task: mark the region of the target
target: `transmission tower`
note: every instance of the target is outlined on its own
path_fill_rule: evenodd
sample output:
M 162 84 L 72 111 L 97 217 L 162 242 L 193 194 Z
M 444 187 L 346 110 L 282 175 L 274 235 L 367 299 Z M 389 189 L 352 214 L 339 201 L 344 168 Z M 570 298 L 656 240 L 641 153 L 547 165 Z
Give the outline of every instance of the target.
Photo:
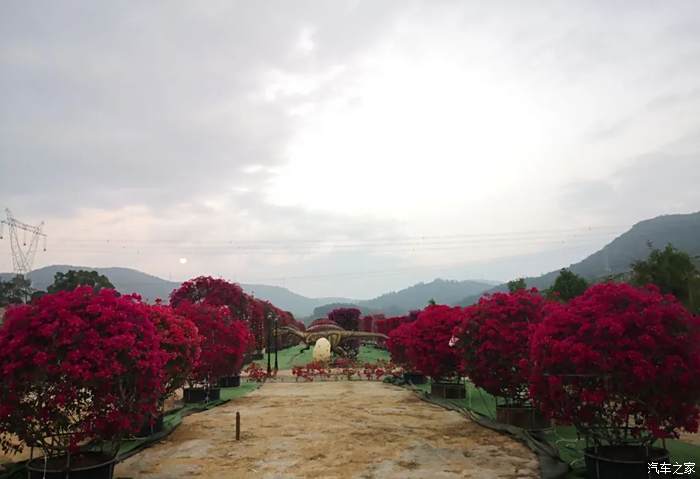
M 14 272 L 18 275 L 26 276 L 31 271 L 40 237 L 43 241 L 43 251 L 46 251 L 46 245 L 47 235 L 42 232 L 44 224 L 42 221 L 38 226 L 33 226 L 19 221 L 14 217 L 9 209 L 6 209 L 6 219 L 0 221 L 0 239 L 3 239 L 3 229 L 4 225 L 8 225 Z M 23 236 L 20 241 L 20 234 Z

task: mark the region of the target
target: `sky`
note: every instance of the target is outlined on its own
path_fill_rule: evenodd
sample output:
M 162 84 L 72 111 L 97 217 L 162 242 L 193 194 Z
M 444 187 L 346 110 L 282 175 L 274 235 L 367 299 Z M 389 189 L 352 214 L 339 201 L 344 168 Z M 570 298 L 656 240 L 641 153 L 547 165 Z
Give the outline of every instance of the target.
M 693 1 L 478 2 L 474 1 L 206 1 L 47 2 L 10 0 L 0 3 L 0 205 L 28 224 L 46 223 L 47 251 L 38 251 L 34 267 L 56 264 L 130 267 L 176 281 L 206 273 L 240 282 L 282 285 L 304 295 L 366 298 L 435 278 L 504 280 L 547 272 L 583 259 L 641 220 L 664 214 L 700 211 L 700 3 Z M 0 240 L 0 271 L 12 270 L 9 241 Z

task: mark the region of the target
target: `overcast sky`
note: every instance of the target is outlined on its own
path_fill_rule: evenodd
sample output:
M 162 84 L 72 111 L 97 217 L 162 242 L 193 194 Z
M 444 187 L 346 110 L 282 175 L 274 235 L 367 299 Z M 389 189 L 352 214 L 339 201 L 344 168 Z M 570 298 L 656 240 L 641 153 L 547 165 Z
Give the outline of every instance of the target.
M 9 207 L 21 221 L 46 223 L 48 251 L 38 253 L 34 267 L 55 264 L 131 267 L 175 281 L 203 273 L 240 281 L 283 285 L 302 294 L 367 297 L 435 278 L 504 280 L 543 272 L 581 260 L 638 221 L 662 214 L 700 211 L 700 4 L 696 1 L 561 2 L 373 1 L 40 2 L 7 0 L 0 3 L 0 207 Z M 0 242 L 0 271 L 12 270 L 7 239 Z

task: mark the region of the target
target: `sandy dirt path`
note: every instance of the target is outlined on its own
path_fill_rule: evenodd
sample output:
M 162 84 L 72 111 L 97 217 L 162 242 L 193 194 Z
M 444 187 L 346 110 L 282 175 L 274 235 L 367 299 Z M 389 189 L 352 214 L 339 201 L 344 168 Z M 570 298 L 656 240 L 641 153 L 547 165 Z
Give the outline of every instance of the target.
M 407 390 L 377 382 L 335 382 L 297 384 L 291 383 L 269 384 L 244 397 L 217 408 L 187 417 L 179 428 L 164 441 L 128 459 L 117 466 L 115 477 L 140 479 L 217 478 L 478 478 L 539 478 L 538 462 L 532 452 L 521 444 L 505 436 L 481 427 L 458 414 L 424 402 Z M 242 441 L 235 441 L 235 411 L 240 411 L 242 419 Z

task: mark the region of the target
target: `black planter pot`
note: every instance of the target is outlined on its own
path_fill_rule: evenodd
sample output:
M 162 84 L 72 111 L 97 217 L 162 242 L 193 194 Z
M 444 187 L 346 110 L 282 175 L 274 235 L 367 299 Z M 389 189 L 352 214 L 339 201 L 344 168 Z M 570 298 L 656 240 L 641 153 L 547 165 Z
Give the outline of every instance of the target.
M 449 399 L 462 399 L 466 398 L 466 391 L 464 383 L 454 383 L 432 382 L 431 387 L 430 395 L 438 398 Z
M 530 406 L 521 406 L 517 407 L 511 406 L 496 406 L 496 421 L 531 431 L 547 429 L 551 427 L 551 421 L 543 415 L 541 411 Z
M 146 419 L 145 423 L 136 436 L 137 437 L 147 437 L 157 433 L 163 431 L 164 425 L 164 419 L 163 414 L 159 414 L 159 415 L 155 417 L 153 423 L 148 419 Z
M 660 448 L 647 448 L 643 446 L 601 446 L 586 448 L 584 452 L 588 479 L 641 479 L 666 477 L 667 475 L 661 474 L 649 469 L 649 463 L 653 462 L 660 463 L 664 462 L 671 463 L 668 450 Z
M 28 462 L 27 466 L 29 479 L 112 479 L 115 462 L 114 457 L 96 452 L 87 452 L 75 454 L 70 456 L 70 460 L 71 468 L 68 472 L 68 456 L 62 456 L 48 459 L 45 464 L 44 458 L 37 458 Z
M 240 385 L 240 376 L 228 376 L 230 377 L 226 377 L 220 378 L 218 384 L 220 388 L 239 387 Z
M 220 400 L 220 388 L 185 388 L 183 391 L 183 399 L 186 404 L 193 403 L 199 403 L 209 401 Z
M 423 375 L 418 373 L 408 372 L 404 372 L 403 377 L 404 381 L 408 383 L 416 384 L 417 385 L 424 384 L 427 382 L 427 378 Z

